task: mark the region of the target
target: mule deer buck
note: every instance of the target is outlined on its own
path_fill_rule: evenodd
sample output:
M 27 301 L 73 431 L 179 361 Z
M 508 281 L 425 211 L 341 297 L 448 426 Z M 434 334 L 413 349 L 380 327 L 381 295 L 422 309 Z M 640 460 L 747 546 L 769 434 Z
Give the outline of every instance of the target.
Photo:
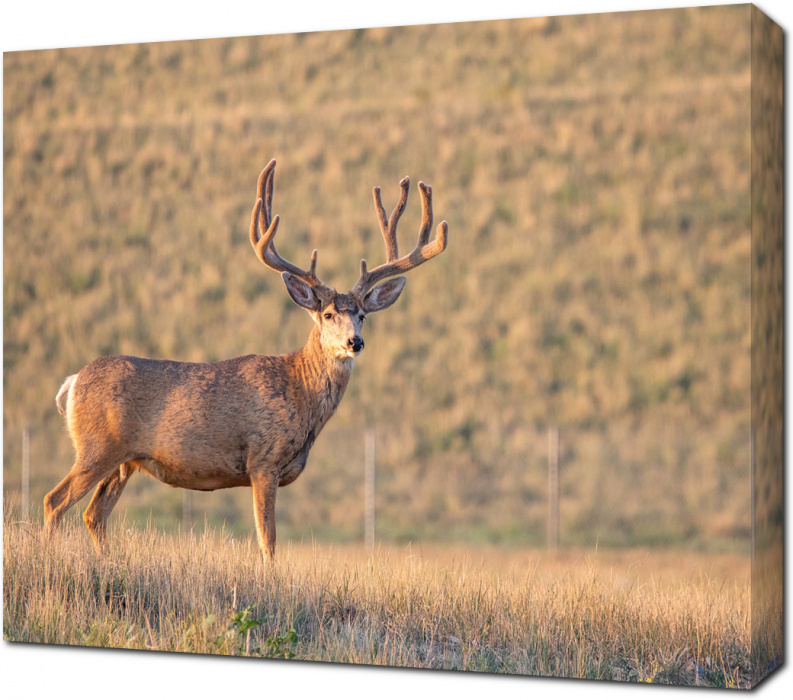
M 354 361 L 365 346 L 360 332 L 366 314 L 386 309 L 397 300 L 406 282 L 404 274 L 442 252 L 446 248 L 448 225 L 443 220 L 433 241 L 429 240 L 433 220 L 431 187 L 418 182 L 424 211 L 417 244 L 409 254 L 399 258 L 396 230 L 408 198 L 409 178 L 402 179 L 399 202 L 388 219 L 377 187 L 373 190 L 375 206 L 387 253 L 387 262 L 370 270 L 362 259 L 359 278 L 350 291 L 342 295 L 324 284 L 316 275 L 317 251 L 313 251 L 308 271 L 281 258 L 273 242 L 280 221 L 272 212 L 275 160 L 270 161 L 258 178 L 258 195 L 251 217 L 250 238 L 258 259 L 266 266 L 280 273 L 291 298 L 310 313 L 315 324 L 303 349 L 279 356 L 250 355 L 213 363 L 190 363 L 121 356 L 98 358 L 65 380 L 56 398 L 57 409 L 64 415 L 77 457 L 69 473 L 44 499 L 47 532 L 54 532 L 66 511 L 96 485 L 96 489 L 83 518 L 99 551 L 105 542 L 107 519 L 133 473 L 140 470 L 173 487 L 205 491 L 251 485 L 258 539 L 265 561 L 274 558 L 276 488 L 290 484 L 302 473 L 313 443 L 338 406 L 350 377 Z

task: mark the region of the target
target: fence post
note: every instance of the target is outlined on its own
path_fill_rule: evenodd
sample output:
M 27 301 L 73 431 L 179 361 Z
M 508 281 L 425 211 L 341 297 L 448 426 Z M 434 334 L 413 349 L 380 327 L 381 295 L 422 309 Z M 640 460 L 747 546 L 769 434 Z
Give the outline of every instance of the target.
M 548 437 L 548 548 L 555 551 L 559 545 L 559 431 L 557 426 L 549 427 Z
M 21 486 L 22 490 L 22 521 L 29 521 L 30 491 L 30 432 L 29 428 L 26 424 L 23 429 L 22 440 L 22 482 Z
M 365 544 L 370 554 L 373 552 L 374 544 L 375 512 L 375 429 L 372 427 L 367 427 L 365 433 L 365 482 L 364 486 L 365 514 Z
M 750 429 L 750 526 L 751 552 L 750 563 L 753 571 L 755 571 L 755 542 L 756 536 L 755 521 L 755 511 L 756 497 L 755 484 L 756 474 L 755 451 L 755 436 L 753 426 Z
M 183 532 L 189 532 L 193 523 L 193 494 L 191 490 L 185 488 L 184 492 L 183 507 L 182 528 Z

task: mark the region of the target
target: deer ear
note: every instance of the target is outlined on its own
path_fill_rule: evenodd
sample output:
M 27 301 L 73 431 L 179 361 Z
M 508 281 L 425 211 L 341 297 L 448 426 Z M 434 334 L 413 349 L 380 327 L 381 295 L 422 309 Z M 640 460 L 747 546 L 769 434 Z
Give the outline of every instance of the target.
M 313 292 L 310 286 L 295 276 L 287 272 L 283 272 L 282 276 L 288 292 L 291 298 L 300 306 L 310 311 L 319 311 L 319 301 Z
M 375 287 L 367 294 L 363 301 L 363 310 L 367 313 L 383 310 L 391 306 L 398 298 L 407 281 L 407 277 L 401 276 L 386 281 Z

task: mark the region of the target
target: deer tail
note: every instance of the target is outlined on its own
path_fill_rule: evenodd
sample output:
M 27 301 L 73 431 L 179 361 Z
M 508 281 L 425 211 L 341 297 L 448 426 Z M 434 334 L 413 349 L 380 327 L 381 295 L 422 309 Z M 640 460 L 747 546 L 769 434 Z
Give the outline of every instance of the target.
M 55 399 L 57 408 L 61 415 L 66 415 L 66 408 L 69 392 L 77 376 L 77 373 L 66 378 L 61 387 Z

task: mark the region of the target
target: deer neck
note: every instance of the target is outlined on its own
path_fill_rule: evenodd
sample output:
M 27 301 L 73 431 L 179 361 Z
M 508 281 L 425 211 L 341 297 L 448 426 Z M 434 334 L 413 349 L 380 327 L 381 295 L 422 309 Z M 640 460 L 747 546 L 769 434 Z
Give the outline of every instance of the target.
M 313 416 L 317 432 L 321 429 L 336 409 L 344 393 L 349 380 L 354 362 L 352 358 L 339 358 L 328 354 L 321 345 L 319 326 L 314 326 L 308 341 L 298 355 L 303 384 L 307 392 L 309 405 L 313 408 Z

